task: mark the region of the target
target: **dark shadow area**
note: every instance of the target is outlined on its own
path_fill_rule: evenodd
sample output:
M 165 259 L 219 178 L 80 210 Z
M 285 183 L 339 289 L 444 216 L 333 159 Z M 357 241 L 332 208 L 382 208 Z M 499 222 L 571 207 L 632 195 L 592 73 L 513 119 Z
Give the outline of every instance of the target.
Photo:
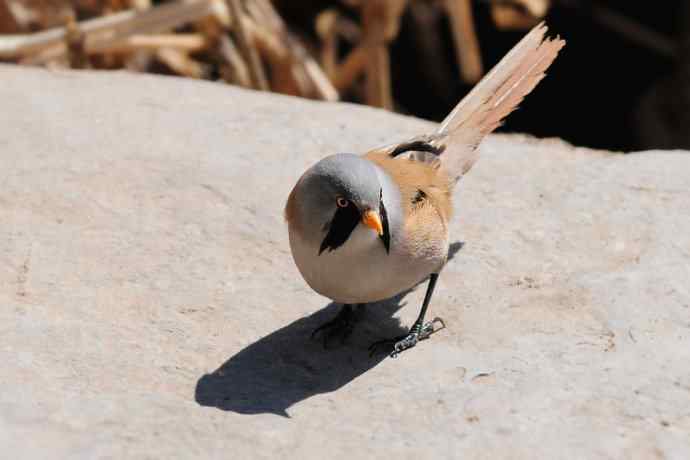
M 204 375 L 198 380 L 195 392 L 195 401 L 201 405 L 244 414 L 271 413 L 288 417 L 286 410 L 293 405 L 314 395 L 335 391 L 377 365 L 389 355 L 381 354 L 370 357 L 367 348 L 376 340 L 408 332 L 393 315 L 407 303 L 403 300 L 411 290 L 424 288 L 425 280 L 413 288 L 385 301 L 369 304 L 362 313 L 353 333 L 343 345 L 336 348 L 324 349 L 321 340 L 309 340 L 314 328 L 335 317 L 341 305 L 332 303 L 311 315 L 300 319 L 272 333 L 247 347 L 229 359 L 213 373 Z M 454 242 L 449 249 L 449 260 L 453 258 L 462 247 L 463 242 Z

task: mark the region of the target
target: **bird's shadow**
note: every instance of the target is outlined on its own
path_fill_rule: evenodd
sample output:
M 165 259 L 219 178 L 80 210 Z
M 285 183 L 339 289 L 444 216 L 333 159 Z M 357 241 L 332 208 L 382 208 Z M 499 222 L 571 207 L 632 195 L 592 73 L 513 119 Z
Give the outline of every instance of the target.
M 374 341 L 407 333 L 393 313 L 405 306 L 404 297 L 417 286 L 385 301 L 370 304 L 359 316 L 366 316 L 366 320 L 358 322 L 354 331 L 343 346 L 325 349 L 320 340 L 310 340 L 310 335 L 315 328 L 334 317 L 341 306 L 332 302 L 313 314 L 295 321 L 277 330 L 248 346 L 230 358 L 211 374 L 205 374 L 198 380 L 195 391 L 195 399 L 198 404 L 243 414 L 271 413 L 288 417 L 287 408 L 314 395 L 335 391 L 381 362 L 388 355 L 382 352 L 370 357 L 367 347 Z M 463 247 L 463 242 L 454 242 L 449 248 L 449 260 Z

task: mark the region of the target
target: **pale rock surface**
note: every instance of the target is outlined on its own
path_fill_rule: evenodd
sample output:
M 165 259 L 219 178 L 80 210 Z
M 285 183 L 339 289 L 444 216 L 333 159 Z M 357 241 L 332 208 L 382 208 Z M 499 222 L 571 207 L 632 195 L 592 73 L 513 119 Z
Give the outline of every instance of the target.
M 430 314 L 443 317 L 449 326 L 398 359 L 369 358 L 366 349 L 371 341 L 400 332 L 417 314 L 424 288 L 369 310 L 347 345 L 330 351 L 309 340 L 310 331 L 338 309 L 308 289 L 292 263 L 281 209 L 292 185 L 307 166 L 330 152 L 358 152 L 432 129 L 431 123 L 358 106 L 318 103 L 187 80 L 116 73 L 67 73 L 1 66 L 0 71 L 0 446 L 4 458 L 322 458 L 605 459 L 690 459 L 690 155 L 682 152 L 652 152 L 624 155 L 578 149 L 555 140 L 539 141 L 521 136 L 493 136 L 483 146 L 482 160 L 460 185 L 452 234 L 456 253 L 441 276 Z

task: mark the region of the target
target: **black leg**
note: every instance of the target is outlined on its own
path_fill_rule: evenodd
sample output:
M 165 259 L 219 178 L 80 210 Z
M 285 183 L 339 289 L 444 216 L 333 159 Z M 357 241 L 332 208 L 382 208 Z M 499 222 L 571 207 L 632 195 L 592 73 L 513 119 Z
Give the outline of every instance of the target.
M 351 304 L 344 304 L 335 318 L 317 327 L 312 333 L 311 338 L 314 339 L 317 335 L 322 334 L 324 347 L 327 347 L 329 342 L 336 337 L 339 337 L 342 344 L 352 333 L 357 318 Z M 364 304 L 357 304 L 357 308 L 359 311 Z
M 415 332 L 420 333 L 423 327 L 425 315 L 435 288 L 437 280 L 439 275 L 436 273 L 430 275 L 429 281 L 425 295 L 420 313 L 418 317 L 412 327 L 410 332 Z
M 421 310 L 418 317 L 410 329 L 408 334 L 391 339 L 387 339 L 376 342 L 369 347 L 371 356 L 379 349 L 383 347 L 393 347 L 390 357 L 396 357 L 403 351 L 416 345 L 418 341 L 426 339 L 432 334 L 445 327 L 445 324 L 441 318 L 436 317 L 430 322 L 424 324 L 424 319 L 439 275 L 433 272 L 430 277 Z M 440 323 L 441 327 L 437 329 L 434 328 L 436 323 Z

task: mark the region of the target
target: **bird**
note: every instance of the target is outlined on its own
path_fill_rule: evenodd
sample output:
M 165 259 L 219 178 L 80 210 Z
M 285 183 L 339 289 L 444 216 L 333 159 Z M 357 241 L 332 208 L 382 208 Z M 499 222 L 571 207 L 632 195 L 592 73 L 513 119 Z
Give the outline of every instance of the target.
M 499 125 L 539 83 L 565 43 L 559 36 L 547 37 L 547 26 L 542 22 L 525 35 L 473 89 L 453 109 L 434 132 L 373 149 L 362 154 L 334 153 L 320 160 L 303 173 L 289 194 L 284 212 L 293 259 L 304 280 L 314 291 L 342 305 L 336 317 L 316 329 L 312 335 L 326 331 L 336 331 L 344 338 L 352 332 L 355 320 L 354 308 L 393 297 L 428 279 L 426 291 L 418 317 L 405 335 L 376 341 L 369 349 L 372 354 L 383 347 L 394 358 L 446 325 L 439 317 L 425 323 L 425 318 L 439 275 L 447 260 L 449 245 L 449 226 L 453 209 L 453 193 L 456 185 L 478 160 L 481 141 Z

